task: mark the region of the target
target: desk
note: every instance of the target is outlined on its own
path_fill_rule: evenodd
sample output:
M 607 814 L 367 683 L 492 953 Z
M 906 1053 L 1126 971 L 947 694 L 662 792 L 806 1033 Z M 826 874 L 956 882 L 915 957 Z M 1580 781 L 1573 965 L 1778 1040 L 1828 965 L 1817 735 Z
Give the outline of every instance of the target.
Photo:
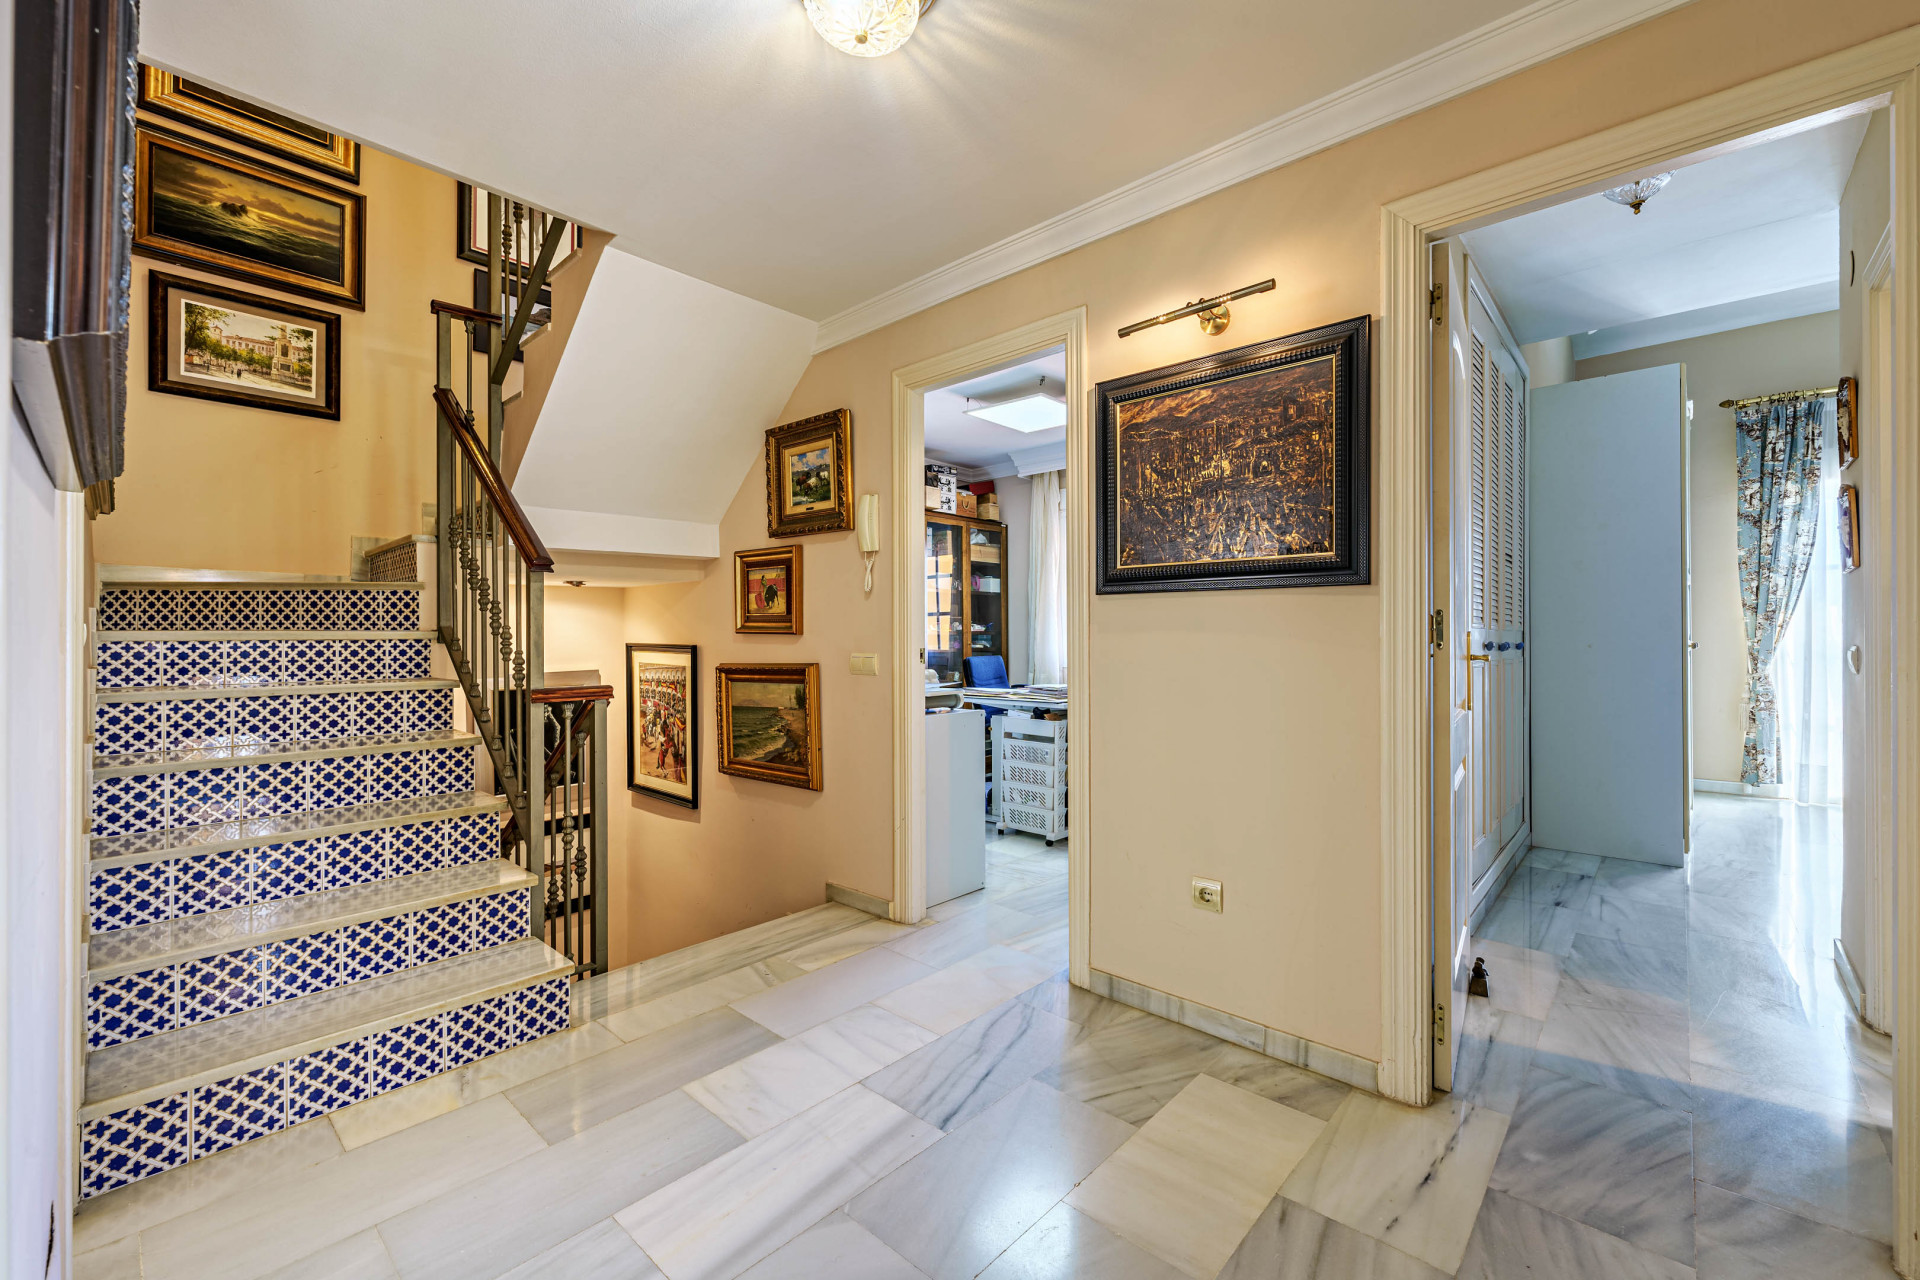
M 959 693 L 969 703 L 1006 712 L 992 718 L 990 773 L 993 783 L 992 816 L 1001 835 L 1009 828 L 1041 836 L 1049 846 L 1067 835 L 1067 798 L 1066 775 L 1067 722 L 1043 717 L 1066 712 L 1069 702 L 1064 693 L 1052 690 L 963 688 Z
M 961 697 L 970 704 L 1033 715 L 1051 712 L 1065 712 L 1069 706 L 1065 693 L 1026 689 L 995 689 L 963 687 L 957 690 Z

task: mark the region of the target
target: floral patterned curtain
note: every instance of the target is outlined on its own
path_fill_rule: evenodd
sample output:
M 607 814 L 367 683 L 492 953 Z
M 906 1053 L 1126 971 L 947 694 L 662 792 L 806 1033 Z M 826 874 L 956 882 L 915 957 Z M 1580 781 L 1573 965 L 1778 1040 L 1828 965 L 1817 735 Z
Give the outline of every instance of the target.
M 1800 595 L 1813 554 L 1818 524 L 1822 400 L 1812 399 L 1739 408 L 1736 414 L 1739 573 L 1748 651 L 1748 682 L 1742 781 L 1750 785 L 1776 784 L 1780 777 L 1779 729 L 1771 662 Z

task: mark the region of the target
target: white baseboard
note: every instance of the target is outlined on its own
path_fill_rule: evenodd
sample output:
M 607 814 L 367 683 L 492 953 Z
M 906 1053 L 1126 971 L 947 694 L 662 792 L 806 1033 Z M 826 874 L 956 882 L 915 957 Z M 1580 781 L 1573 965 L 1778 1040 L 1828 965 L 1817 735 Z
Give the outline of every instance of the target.
M 1864 988 L 1846 950 L 1843 940 L 1837 937 L 1834 940 L 1834 960 L 1841 983 L 1855 1014 L 1863 1023 L 1868 1021 L 1865 1011 L 1865 997 Z
M 890 918 L 893 903 L 885 899 L 832 882 L 826 882 L 826 901 L 847 905 L 884 919 Z
M 1692 783 L 1695 792 L 1732 795 L 1753 798 L 1781 799 L 1784 795 L 1784 788 L 1778 784 L 1753 785 L 1710 779 L 1695 778 Z

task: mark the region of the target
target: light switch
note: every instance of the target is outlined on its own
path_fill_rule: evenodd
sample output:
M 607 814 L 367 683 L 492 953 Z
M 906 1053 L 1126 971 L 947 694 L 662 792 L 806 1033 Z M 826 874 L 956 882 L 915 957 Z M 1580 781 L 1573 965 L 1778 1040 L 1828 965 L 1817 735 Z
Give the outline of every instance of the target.
M 877 655 L 873 653 L 851 653 L 850 657 L 849 666 L 850 673 L 856 675 L 877 676 Z

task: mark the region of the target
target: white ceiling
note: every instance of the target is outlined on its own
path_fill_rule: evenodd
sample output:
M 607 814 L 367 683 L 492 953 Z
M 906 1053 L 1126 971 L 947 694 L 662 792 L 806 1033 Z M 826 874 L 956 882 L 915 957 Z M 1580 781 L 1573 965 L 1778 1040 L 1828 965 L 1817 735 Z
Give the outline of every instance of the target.
M 1045 377 L 1059 390 L 1065 383 L 1065 357 L 1063 349 L 945 388 L 927 392 L 924 399 L 925 447 L 928 458 L 967 467 L 994 470 L 1002 474 L 1014 474 L 1008 455 L 1019 451 L 1064 444 L 1065 427 L 1023 433 L 970 415 L 965 410 L 978 404 L 972 397 L 990 396 Z
M 1624 328 L 1621 340 L 1649 321 L 1693 312 L 1746 324 L 1808 312 L 1808 299 L 1838 281 L 1838 205 L 1869 118 L 1857 113 L 1824 125 L 1745 147 L 1676 170 L 1666 188 L 1644 204 L 1639 216 L 1599 195 L 1587 196 L 1462 234 L 1469 255 L 1487 279 L 1516 338 L 1522 343 Z M 1780 306 L 1737 305 L 1775 298 Z
M 140 48 L 149 60 L 611 231 L 627 252 L 805 317 L 825 318 L 1257 126 L 1473 32 L 1488 31 L 1485 58 L 1508 57 L 1506 17 L 1524 9 L 1553 51 L 1677 3 L 1665 0 L 1452 0 L 1445 4 L 1352 0 L 1335 5 L 1297 0 L 943 0 L 902 52 L 880 59 L 850 58 L 814 36 L 797 0 L 285 0 L 237 19 L 233 0 L 145 0 Z M 1477 63 L 1459 74 L 1491 78 Z

